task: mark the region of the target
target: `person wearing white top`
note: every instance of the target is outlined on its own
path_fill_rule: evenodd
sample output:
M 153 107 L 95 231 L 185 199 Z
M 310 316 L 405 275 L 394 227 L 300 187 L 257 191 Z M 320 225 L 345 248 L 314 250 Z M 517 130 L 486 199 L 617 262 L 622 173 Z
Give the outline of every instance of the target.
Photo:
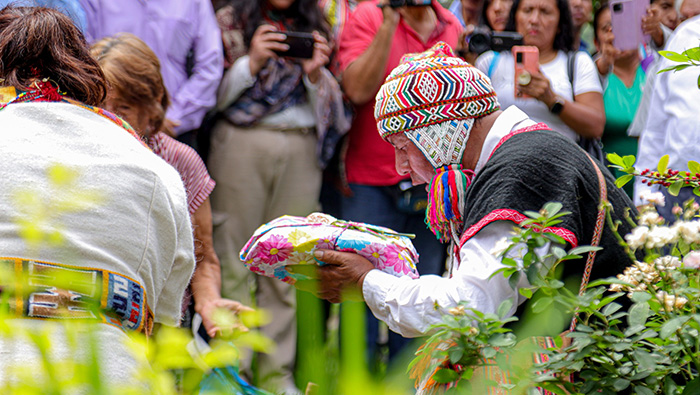
M 697 87 L 697 68 L 691 67 L 675 72 L 665 72 L 657 75 L 652 92 L 645 126 L 641 134 L 637 160 L 635 167 L 640 171 L 647 168 L 655 169 L 660 158 L 664 155 L 669 155 L 669 168 L 682 170 L 686 169 L 688 160 L 698 161 L 700 157 L 700 125 L 697 120 L 697 116 L 700 112 L 700 91 Z M 697 46 L 700 42 L 700 16 L 696 16 L 680 24 L 667 43 L 666 50 L 681 52 Z M 694 196 L 691 189 L 682 189 L 678 197 L 670 196 L 663 188 L 662 192 L 666 194 L 666 206 L 658 210 L 668 221 L 675 218 L 670 212 L 675 203 L 679 204 Z M 641 182 L 642 178 L 636 178 L 635 183 L 634 200 L 637 205 L 643 204 L 640 195 L 657 189 Z M 663 57 L 659 64 L 659 70 L 679 64 Z
M 516 87 L 514 58 L 508 50 L 500 53 L 487 52 L 477 59 L 476 66 L 489 77 L 503 107 L 515 104 L 536 121 L 546 123 L 554 130 L 575 141 L 582 137 L 594 139 L 602 136 L 605 120 L 602 89 L 594 63 L 588 55 L 574 50 L 573 24 L 569 4 L 563 0 L 514 0 L 506 31 L 516 31 L 523 36 L 524 45 L 538 47 L 539 70 L 527 72 L 527 78 L 521 79 Z M 573 71 L 570 76 L 568 57 L 573 57 Z M 516 98 L 516 88 L 518 92 L 523 94 L 523 98 Z

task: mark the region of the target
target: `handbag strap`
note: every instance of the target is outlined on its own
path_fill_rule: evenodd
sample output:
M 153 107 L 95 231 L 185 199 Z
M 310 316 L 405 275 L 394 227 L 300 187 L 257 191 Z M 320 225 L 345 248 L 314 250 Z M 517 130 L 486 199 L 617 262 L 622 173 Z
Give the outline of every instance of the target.
M 598 207 L 598 211 L 593 236 L 591 242 L 591 246 L 596 247 L 599 245 L 604 227 L 605 211 L 605 202 L 607 202 L 607 186 L 603 175 L 599 167 L 590 155 L 586 154 L 595 169 L 599 186 L 599 193 L 600 199 Z M 579 291 L 579 296 L 583 294 L 588 285 L 593 265 L 597 251 L 589 251 Z M 576 320 L 578 316 L 578 311 L 575 311 L 570 327 L 570 331 L 574 331 L 576 324 Z

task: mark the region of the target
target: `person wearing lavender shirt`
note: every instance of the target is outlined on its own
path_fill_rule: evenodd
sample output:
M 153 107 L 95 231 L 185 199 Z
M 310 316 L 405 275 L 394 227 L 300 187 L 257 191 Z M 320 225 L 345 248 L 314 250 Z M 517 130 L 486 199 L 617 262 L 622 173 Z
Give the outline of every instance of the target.
M 181 137 L 185 133 L 199 128 L 206 112 L 215 105 L 217 88 L 223 74 L 223 52 L 220 31 L 217 24 L 211 0 L 122 0 L 118 1 L 102 0 L 80 0 L 87 17 L 87 26 L 84 32 L 89 43 L 120 32 L 128 32 L 134 34 L 148 44 L 157 55 L 161 63 L 161 70 L 167 89 L 171 96 L 171 105 L 166 114 L 167 119 L 166 123 L 176 136 Z
M 57 10 L 68 16 L 81 31 L 84 31 L 86 23 L 86 16 L 84 11 L 78 0 L 0 0 L 0 9 L 1 9 L 11 4 L 15 6 L 26 6 L 30 7 L 34 6 L 38 6 L 50 8 Z

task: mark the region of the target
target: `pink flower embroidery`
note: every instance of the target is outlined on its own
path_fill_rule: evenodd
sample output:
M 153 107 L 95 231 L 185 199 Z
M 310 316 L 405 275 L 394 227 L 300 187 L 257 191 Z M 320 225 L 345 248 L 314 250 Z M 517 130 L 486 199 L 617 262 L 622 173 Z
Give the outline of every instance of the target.
M 332 250 L 335 249 L 335 242 L 334 238 L 328 237 L 323 237 L 325 238 L 320 238 L 316 244 L 316 249 L 328 249 Z
M 413 271 L 412 265 L 409 261 L 409 255 L 405 249 L 399 246 L 395 245 L 388 245 L 385 249 L 386 262 L 386 266 L 392 268 L 396 274 L 411 274 Z
M 264 241 L 259 244 L 259 254 L 260 258 L 263 262 L 271 265 L 278 263 L 287 259 L 293 250 L 293 246 L 283 236 L 273 235 L 270 238 Z
M 386 257 L 385 253 L 384 248 L 381 244 L 370 244 L 358 253 L 363 256 L 369 260 L 377 269 L 384 269 L 386 266 Z

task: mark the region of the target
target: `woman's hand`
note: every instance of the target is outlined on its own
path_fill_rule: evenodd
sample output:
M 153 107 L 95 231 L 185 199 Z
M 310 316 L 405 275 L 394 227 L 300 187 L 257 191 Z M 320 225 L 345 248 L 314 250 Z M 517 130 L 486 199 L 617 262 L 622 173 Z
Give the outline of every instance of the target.
M 254 310 L 236 301 L 222 298 L 217 299 L 205 299 L 196 307 L 196 311 L 202 316 L 202 323 L 208 335 L 213 338 L 219 332 L 224 332 L 236 329 L 244 331 L 248 330 L 244 325 L 238 324 L 234 327 L 228 328 L 219 326 L 214 318 L 215 312 L 220 309 L 225 309 L 236 315 L 242 312 L 251 311 Z
M 252 38 L 249 51 L 249 64 L 251 75 L 256 76 L 265 65 L 270 58 L 278 58 L 276 51 L 282 52 L 289 49 L 289 46 L 283 42 L 286 37 L 283 33 L 278 32 L 277 28 L 271 25 L 264 24 L 257 28 Z
M 517 87 L 520 92 L 536 99 L 546 104 L 549 109 L 556 99 L 556 96 L 551 89 L 551 85 L 549 79 L 539 70 L 528 74 L 530 75 L 529 82 L 527 78 L 519 79 L 518 85 Z
M 315 84 L 318 80 L 320 76 L 320 69 L 326 65 L 329 61 L 329 57 L 331 53 L 331 48 L 326 38 L 316 31 L 313 32 L 315 42 L 313 54 L 311 59 L 306 59 L 301 62 L 303 71 L 308 77 L 310 82 Z
M 613 46 L 614 35 L 610 33 L 611 38 L 604 40 L 600 43 L 600 50 L 601 56 L 596 60 L 596 64 L 599 74 L 604 76 L 608 74 L 615 61 L 621 56 L 622 52 Z
M 642 19 L 642 29 L 644 34 L 649 34 L 652 38 L 657 47 L 663 47 L 664 41 L 663 31 L 661 27 L 661 22 L 660 13 L 658 9 L 651 6 L 647 8 L 647 13 Z

